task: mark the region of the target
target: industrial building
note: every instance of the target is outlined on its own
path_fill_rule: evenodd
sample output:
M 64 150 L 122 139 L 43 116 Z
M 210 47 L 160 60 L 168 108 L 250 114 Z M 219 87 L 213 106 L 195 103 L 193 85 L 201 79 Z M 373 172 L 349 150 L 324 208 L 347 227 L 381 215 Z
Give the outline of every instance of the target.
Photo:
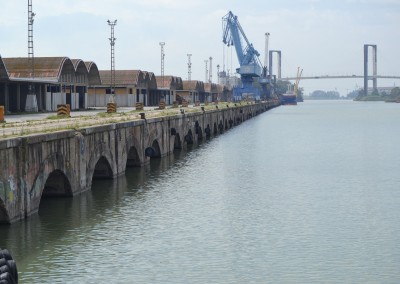
M 0 58 L 0 105 L 4 105 L 7 112 L 20 112 L 28 110 L 26 109 L 37 111 L 55 111 L 58 104 L 70 104 L 72 110 L 87 108 L 87 92 L 89 85 L 101 84 L 99 72 L 94 62 L 85 62 L 79 59 L 70 59 L 67 57 L 36 57 L 34 60 L 34 76 L 32 76 L 32 68 L 27 58 Z M 35 94 L 35 100 L 28 100 L 29 94 Z
M 155 76 L 153 72 L 137 70 L 115 70 L 114 83 L 111 87 L 111 70 L 99 70 L 96 64 L 90 61 L 86 62 L 80 59 L 71 59 L 67 57 L 35 57 L 33 64 L 28 57 L 6 58 L 0 58 L 0 105 L 4 106 L 6 113 L 14 113 L 28 111 L 56 111 L 59 104 L 69 104 L 72 110 L 85 109 L 92 107 L 105 107 L 109 101 L 113 90 L 115 101 L 119 107 L 130 106 L 135 106 L 136 102 L 141 102 L 146 106 L 157 106 L 161 100 L 168 105 L 172 105 L 174 101 L 180 102 L 184 99 L 193 103 L 197 101 L 204 103 L 219 100 L 229 100 L 231 92 L 228 87 L 213 83 L 205 83 L 201 81 L 183 81 L 180 77 L 168 75 L 164 76 Z

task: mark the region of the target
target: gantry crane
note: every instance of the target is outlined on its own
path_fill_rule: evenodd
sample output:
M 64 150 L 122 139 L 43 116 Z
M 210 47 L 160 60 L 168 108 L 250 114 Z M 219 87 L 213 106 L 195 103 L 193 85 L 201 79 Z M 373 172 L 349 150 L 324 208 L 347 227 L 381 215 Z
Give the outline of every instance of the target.
M 223 43 L 229 46 L 234 46 L 236 51 L 237 56 L 240 67 L 235 70 L 241 77 L 241 86 L 234 87 L 233 94 L 235 100 L 240 100 L 246 96 L 259 100 L 260 98 L 261 89 L 254 86 L 253 83 L 255 77 L 260 77 L 262 73 L 262 65 L 259 58 L 260 54 L 248 40 L 236 16 L 229 10 L 229 13 L 223 17 Z M 260 80 L 260 83 L 266 83 L 266 80 Z

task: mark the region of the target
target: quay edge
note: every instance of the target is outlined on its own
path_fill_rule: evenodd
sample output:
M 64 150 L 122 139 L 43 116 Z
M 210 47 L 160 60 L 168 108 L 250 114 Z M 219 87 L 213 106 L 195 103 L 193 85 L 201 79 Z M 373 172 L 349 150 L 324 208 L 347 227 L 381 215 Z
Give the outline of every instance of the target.
M 174 149 L 185 148 L 189 144 L 197 145 L 198 141 L 219 135 L 242 122 L 279 105 L 278 102 L 261 102 L 253 104 L 247 104 L 235 107 L 183 114 L 172 116 L 121 122 L 98 126 L 86 127 L 81 129 L 61 131 L 52 133 L 29 135 L 21 137 L 0 140 L 0 223 L 12 223 L 27 217 L 38 212 L 41 199 L 48 196 L 74 196 L 90 189 L 93 179 L 114 178 L 125 173 L 126 168 L 133 166 L 139 167 L 150 162 L 150 159 L 157 158 L 172 154 Z

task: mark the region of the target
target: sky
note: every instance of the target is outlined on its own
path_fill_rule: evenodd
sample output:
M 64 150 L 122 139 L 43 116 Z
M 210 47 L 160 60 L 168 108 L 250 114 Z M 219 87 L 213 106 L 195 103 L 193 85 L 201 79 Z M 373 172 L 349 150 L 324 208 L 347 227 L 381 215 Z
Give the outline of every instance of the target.
M 265 33 L 270 32 L 269 48 L 282 51 L 282 77 L 295 77 L 298 67 L 303 68 L 303 76 L 363 74 L 363 44 L 377 44 L 378 75 L 400 75 L 400 0 L 257 0 L 250 1 L 226 0 L 43 0 L 33 0 L 33 10 L 36 15 L 34 23 L 34 56 L 65 56 L 95 62 L 100 70 L 110 70 L 110 29 L 106 20 L 118 20 L 115 29 L 115 58 L 116 70 L 138 69 L 161 75 L 161 51 L 160 42 L 165 42 L 165 75 L 179 76 L 185 81 L 188 77 L 188 59 L 187 54 L 191 54 L 192 70 L 191 79 L 205 81 L 205 61 L 212 57 L 213 82 L 217 82 L 217 64 L 226 71 L 232 72 L 239 66 L 234 48 L 222 46 L 222 17 L 231 11 L 236 15 L 248 39 L 260 53 L 260 60 L 264 63 Z M 0 56 L 5 57 L 26 57 L 28 52 L 27 41 L 27 0 L 0 0 Z M 302 80 L 300 84 L 306 95 L 315 90 L 337 91 L 342 95 L 363 86 L 363 79 Z M 400 79 L 380 79 L 377 86 L 400 86 Z

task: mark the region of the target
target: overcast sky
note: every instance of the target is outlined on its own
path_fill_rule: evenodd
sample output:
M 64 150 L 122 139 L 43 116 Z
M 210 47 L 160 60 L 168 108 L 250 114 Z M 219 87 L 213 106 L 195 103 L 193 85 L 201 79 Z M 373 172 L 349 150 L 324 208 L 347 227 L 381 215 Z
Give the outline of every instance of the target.
M 102 71 L 110 69 L 110 29 L 106 20 L 118 20 L 115 30 L 116 44 L 116 69 L 139 69 L 153 72 L 158 76 L 161 72 L 161 52 L 159 42 L 165 42 L 165 74 L 175 75 L 187 79 L 187 53 L 192 54 L 192 79 L 205 80 L 205 60 L 213 56 L 213 81 L 217 82 L 216 65 L 224 66 L 223 54 L 225 53 L 225 69 L 234 70 L 238 67 L 235 50 L 227 49 L 223 53 L 222 34 L 222 17 L 231 10 L 238 18 L 249 40 L 261 54 L 260 59 L 264 62 L 265 33 L 270 32 L 270 49 L 282 50 L 282 76 L 295 76 L 298 66 L 304 69 L 303 75 L 363 75 L 363 45 L 367 43 L 378 45 L 378 75 L 400 75 L 400 0 L 281 0 L 277 1 L 261 0 L 246 1 L 222 0 L 33 0 L 33 10 L 36 14 L 34 25 L 34 42 L 35 56 L 65 56 L 95 62 Z M 27 57 L 27 0 L 0 0 L 0 53 L 2 57 Z M 363 85 L 362 79 L 350 79 L 334 80 L 304 80 L 299 83 L 307 94 L 317 89 L 339 91 L 343 96 L 347 92 Z M 400 86 L 400 80 L 378 80 L 378 86 Z

